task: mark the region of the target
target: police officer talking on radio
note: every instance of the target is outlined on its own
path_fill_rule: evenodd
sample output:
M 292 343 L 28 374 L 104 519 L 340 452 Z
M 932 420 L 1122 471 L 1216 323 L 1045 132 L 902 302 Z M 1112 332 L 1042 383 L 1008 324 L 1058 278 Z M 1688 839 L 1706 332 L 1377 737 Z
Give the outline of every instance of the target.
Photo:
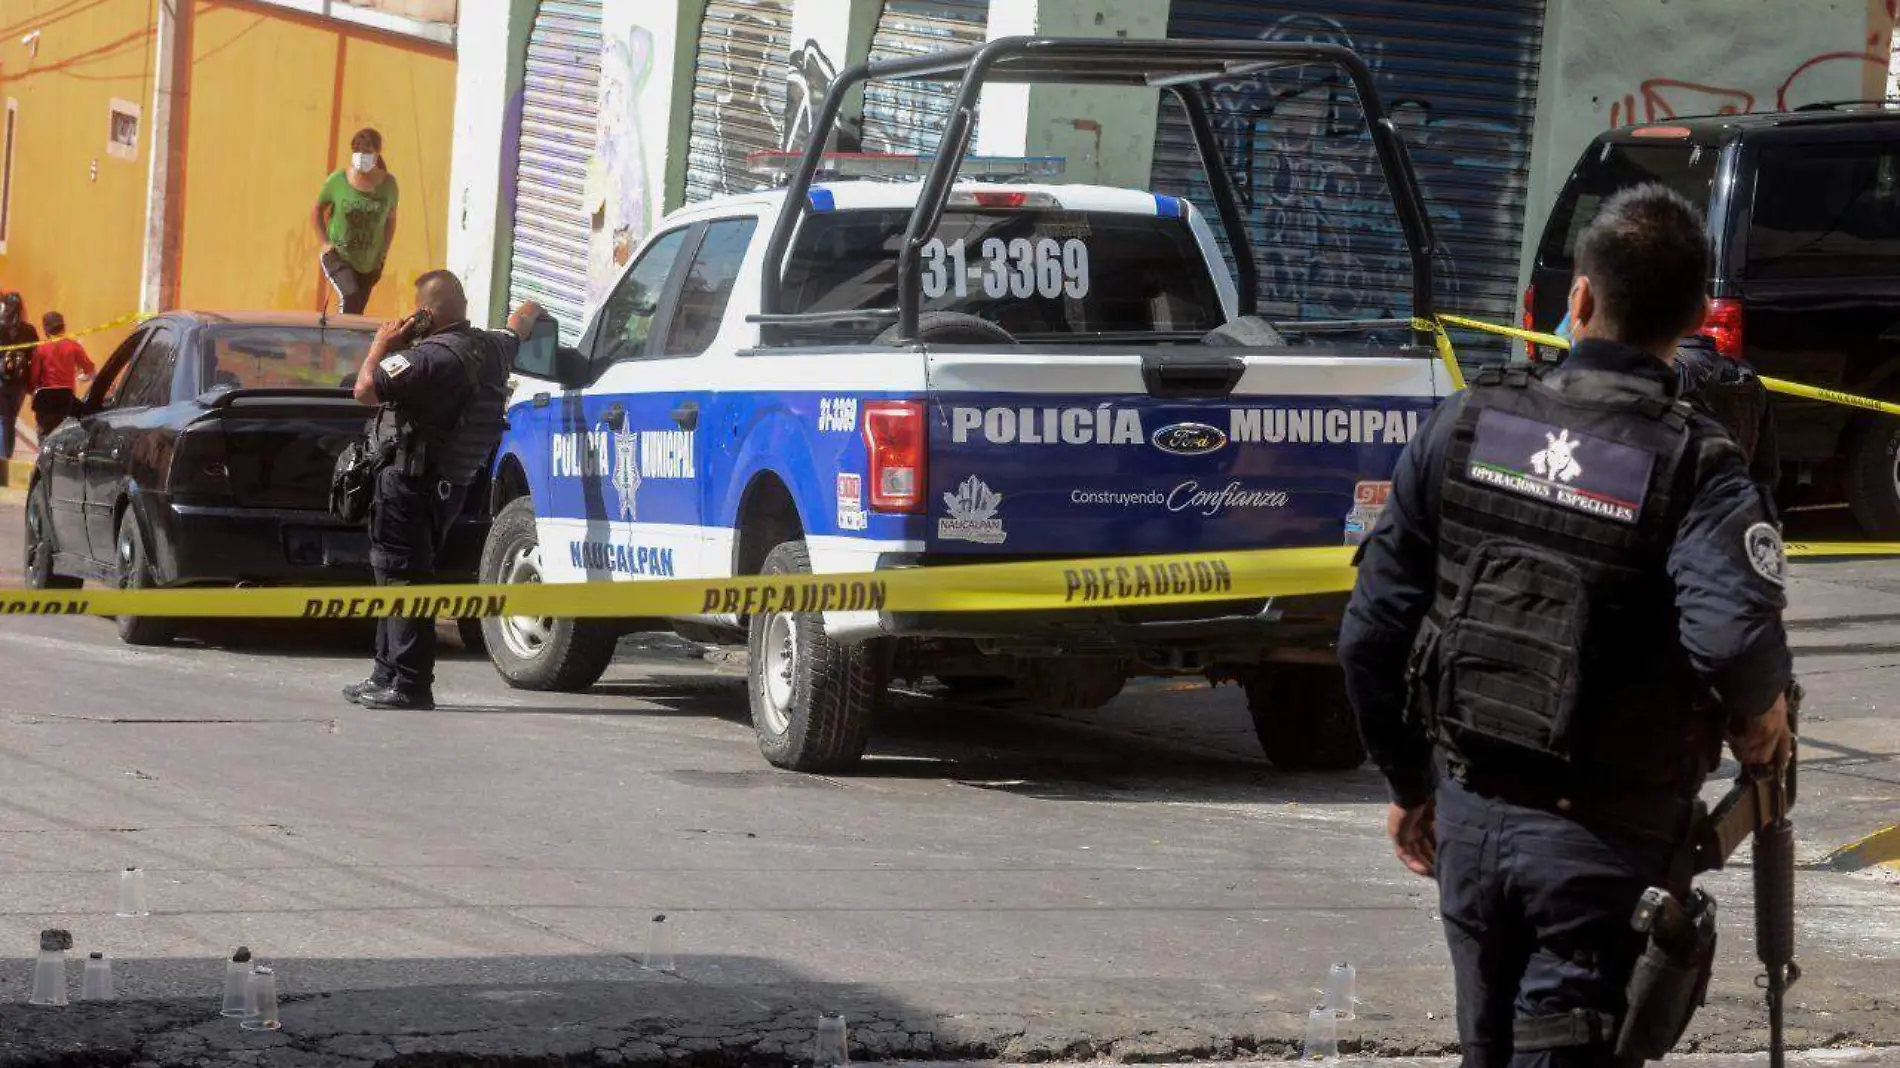
M 1387 509 L 1365 545 L 1340 641 L 1349 694 L 1369 751 L 1391 786 L 1388 830 L 1401 862 L 1418 875 L 1436 878 L 1455 979 L 1465 1065 L 1641 1063 L 1617 1054 L 1618 1027 L 1629 1007 L 1626 989 L 1645 942 L 1630 920 L 1646 887 L 1688 891 L 1697 792 L 1718 761 L 1723 737 L 1745 764 L 1786 760 L 1791 659 L 1782 622 L 1784 553 L 1772 503 L 1721 426 L 1676 397 L 1675 343 L 1704 319 L 1709 246 L 1698 211 L 1679 195 L 1653 183 L 1612 196 L 1580 237 L 1570 303 L 1577 344 L 1560 368 L 1492 369 L 1440 407 L 1400 459 Z
M 452 521 L 461 511 L 470 486 L 502 437 L 509 370 L 516 349 L 540 311 L 530 302 L 516 310 L 506 331 L 481 331 L 469 325 L 464 287 L 452 273 L 440 269 L 424 275 L 416 282 L 416 311 L 404 320 L 386 323 L 378 331 L 353 385 L 358 402 L 381 407 L 371 433 L 371 451 L 385 460 L 377 474 L 369 521 L 370 558 L 378 585 L 428 584 Z M 345 698 L 366 708 L 427 710 L 434 708 L 435 623 L 429 619 L 387 618 L 379 622 L 371 677 L 343 689 Z

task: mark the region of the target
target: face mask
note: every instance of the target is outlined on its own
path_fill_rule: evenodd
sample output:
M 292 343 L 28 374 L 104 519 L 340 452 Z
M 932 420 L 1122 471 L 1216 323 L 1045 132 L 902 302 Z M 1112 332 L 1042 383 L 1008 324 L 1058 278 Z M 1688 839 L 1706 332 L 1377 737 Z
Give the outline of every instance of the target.
M 352 159 L 353 165 L 358 172 L 369 173 L 375 169 L 377 161 L 377 155 L 373 153 L 358 152 L 353 154 Z

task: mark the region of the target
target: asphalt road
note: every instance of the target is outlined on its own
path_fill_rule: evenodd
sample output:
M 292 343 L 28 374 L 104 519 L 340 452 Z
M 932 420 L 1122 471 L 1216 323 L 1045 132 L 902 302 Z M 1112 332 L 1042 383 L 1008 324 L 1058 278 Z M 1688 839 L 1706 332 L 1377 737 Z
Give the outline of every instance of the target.
M 1152 681 L 1088 718 L 904 694 L 883 724 L 862 774 L 829 779 L 773 772 L 756 753 L 739 666 L 674 640 L 636 640 L 592 694 L 566 697 L 508 691 L 484 660 L 456 655 L 443 665 L 434 714 L 366 713 L 335 694 L 366 671 L 359 634 L 280 625 L 200 630 L 174 649 L 130 650 L 103 620 L 10 618 L 0 626 L 0 1059 L 34 1064 L 73 1050 L 130 1049 L 152 1063 L 220 1062 L 249 1043 L 274 1046 L 272 1063 L 379 1061 L 405 1054 L 562 1056 L 604 1063 L 801 1054 L 819 1010 L 846 1011 L 864 1056 L 1142 1059 L 1277 1056 L 1295 1047 L 1329 961 L 1347 959 L 1359 969 L 1359 1018 L 1340 1026 L 1346 1048 L 1384 1054 L 1442 1054 L 1453 1048 L 1452 998 L 1431 885 L 1402 871 L 1382 838 L 1383 792 L 1375 774 L 1285 775 L 1263 763 L 1235 689 Z M 1809 701 L 1799 825 L 1802 979 L 1789 1013 L 1797 1045 L 1900 1044 L 1900 872 L 1827 868 L 1839 848 L 1900 819 L 1900 562 L 1798 565 L 1791 618 Z M 1726 916 L 1720 975 L 1690 1044 L 1714 1052 L 1762 1048 L 1745 867 L 1710 880 Z M 69 927 L 79 952 L 100 949 L 118 959 L 123 1003 L 50 1010 L 24 1007 L 38 931 Z M 241 942 L 279 969 L 286 1031 L 258 1039 L 214 1018 L 223 959 Z M 147 868 L 151 917 L 113 917 L 118 871 Z M 639 968 L 654 914 L 674 930 L 677 976 Z M 18 584 L 19 509 L 0 507 L 0 584 Z

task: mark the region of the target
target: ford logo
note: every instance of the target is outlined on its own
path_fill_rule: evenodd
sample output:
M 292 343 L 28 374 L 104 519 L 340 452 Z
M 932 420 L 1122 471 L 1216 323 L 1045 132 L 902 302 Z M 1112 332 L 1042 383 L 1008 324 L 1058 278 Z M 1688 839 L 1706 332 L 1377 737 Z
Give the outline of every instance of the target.
M 1151 442 L 1157 449 L 1174 455 L 1193 456 L 1205 455 L 1220 450 L 1228 443 L 1227 434 L 1214 426 L 1200 423 L 1178 423 L 1162 427 L 1152 434 Z

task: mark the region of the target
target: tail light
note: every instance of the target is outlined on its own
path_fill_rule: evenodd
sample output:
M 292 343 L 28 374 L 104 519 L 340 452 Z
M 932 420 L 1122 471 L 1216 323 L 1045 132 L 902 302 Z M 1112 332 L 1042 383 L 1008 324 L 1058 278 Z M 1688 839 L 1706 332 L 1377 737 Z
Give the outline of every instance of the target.
M 224 436 L 216 425 L 188 428 L 177 437 L 170 465 L 170 492 L 176 497 L 199 498 L 212 497 L 225 498 L 232 494 Z
M 1534 331 L 1534 311 L 1536 287 L 1533 282 L 1525 289 L 1522 305 L 1521 328 L 1527 331 Z M 1527 340 L 1525 344 L 1526 358 L 1533 363 L 1541 360 L 1541 353 L 1537 345 Z
M 1741 360 L 1744 356 L 1744 305 L 1742 301 L 1734 298 L 1719 298 L 1711 301 L 1708 315 L 1699 332 L 1711 338 L 1718 353 L 1733 360 Z
M 872 511 L 915 513 L 924 512 L 927 480 L 927 438 L 924 405 L 916 401 L 872 401 L 865 404 L 863 430 L 869 456 L 869 506 Z

